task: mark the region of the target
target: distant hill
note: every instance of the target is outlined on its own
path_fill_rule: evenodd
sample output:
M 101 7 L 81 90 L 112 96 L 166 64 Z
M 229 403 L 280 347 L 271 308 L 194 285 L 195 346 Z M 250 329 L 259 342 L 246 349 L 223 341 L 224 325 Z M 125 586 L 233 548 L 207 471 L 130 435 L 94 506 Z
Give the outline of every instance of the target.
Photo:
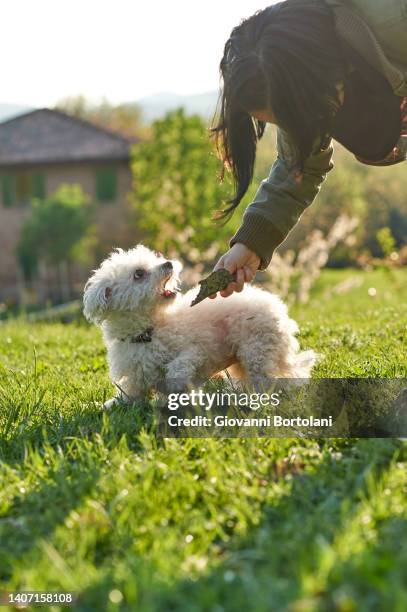
M 13 117 L 33 110 L 32 107 L 14 104 L 0 103 L 0 122 L 4 121 Z
M 160 93 L 139 99 L 134 103 L 141 108 L 143 115 L 143 120 L 147 123 L 161 117 L 166 113 L 179 107 L 184 107 L 188 114 L 198 114 L 207 119 L 211 118 L 216 107 L 218 96 L 217 90 L 203 93 L 191 95 L 181 95 L 168 92 Z
M 169 92 L 160 93 L 142 98 L 133 102 L 128 102 L 128 106 L 138 106 L 141 110 L 144 123 L 148 123 L 162 117 L 169 111 L 181 107 L 185 108 L 187 114 L 197 114 L 201 116 L 205 119 L 211 119 L 215 110 L 218 98 L 218 91 L 209 91 L 204 93 L 189 95 L 181 95 Z M 34 108 L 27 106 L 14 104 L 0 103 L 0 122 L 4 121 L 20 114 L 31 111 Z

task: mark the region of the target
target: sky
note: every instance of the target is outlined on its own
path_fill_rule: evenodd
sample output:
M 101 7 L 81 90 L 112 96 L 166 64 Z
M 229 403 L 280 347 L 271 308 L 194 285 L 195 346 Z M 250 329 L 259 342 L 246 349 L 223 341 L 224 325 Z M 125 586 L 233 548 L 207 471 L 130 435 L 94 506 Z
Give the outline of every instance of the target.
M 82 94 L 94 102 L 104 97 L 113 103 L 133 101 L 160 92 L 191 94 L 217 89 L 219 83 L 218 68 L 224 44 L 232 29 L 241 19 L 270 4 L 273 0 L 70 0 L 3 0 L 1 4 L 2 29 L 0 38 L 1 78 L 2 87 L 0 102 L 36 106 L 50 106 L 65 97 Z

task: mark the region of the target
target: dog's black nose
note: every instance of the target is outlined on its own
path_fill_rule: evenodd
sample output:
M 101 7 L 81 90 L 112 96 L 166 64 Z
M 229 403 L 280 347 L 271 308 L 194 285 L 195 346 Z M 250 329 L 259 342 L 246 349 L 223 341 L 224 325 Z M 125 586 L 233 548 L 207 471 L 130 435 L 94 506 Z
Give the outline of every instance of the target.
M 162 264 L 162 267 L 166 269 L 171 270 L 173 269 L 173 265 L 171 261 L 166 261 L 166 262 Z

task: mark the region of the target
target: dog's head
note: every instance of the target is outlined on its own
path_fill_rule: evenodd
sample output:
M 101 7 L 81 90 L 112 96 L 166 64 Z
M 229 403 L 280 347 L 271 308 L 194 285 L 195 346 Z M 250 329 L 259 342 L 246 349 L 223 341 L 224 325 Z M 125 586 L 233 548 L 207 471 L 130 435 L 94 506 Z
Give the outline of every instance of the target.
M 84 314 L 87 319 L 96 323 L 100 323 L 114 313 L 129 312 L 137 313 L 141 317 L 148 317 L 158 308 L 164 308 L 174 301 L 179 285 L 179 276 L 182 266 L 178 261 L 168 260 L 162 255 L 154 252 L 142 245 L 126 251 L 119 249 L 115 250 L 94 272 L 86 284 L 84 291 Z

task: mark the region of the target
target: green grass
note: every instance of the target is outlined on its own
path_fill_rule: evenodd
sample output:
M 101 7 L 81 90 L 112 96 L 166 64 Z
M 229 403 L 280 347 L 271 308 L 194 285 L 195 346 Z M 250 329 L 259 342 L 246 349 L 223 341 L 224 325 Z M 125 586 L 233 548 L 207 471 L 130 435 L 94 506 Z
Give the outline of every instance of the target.
M 82 325 L 32 324 L 16 321 L 0 326 L 0 589 L 70 590 L 78 594 L 77 610 L 184 610 L 239 611 L 386 610 L 407 610 L 407 447 L 398 440 L 324 440 L 275 439 L 215 440 L 204 439 L 160 440 L 155 435 L 151 411 L 147 405 L 103 415 L 98 406 L 111 392 L 99 330 Z M 401 270 L 390 272 L 326 271 L 320 279 L 309 304 L 291 309 L 300 326 L 302 347 L 315 349 L 323 355 L 315 376 L 407 376 L 406 343 L 407 273 Z M 331 290 L 349 276 L 358 278 L 358 286 L 342 294 Z M 374 286 L 376 296 L 367 293 Z

